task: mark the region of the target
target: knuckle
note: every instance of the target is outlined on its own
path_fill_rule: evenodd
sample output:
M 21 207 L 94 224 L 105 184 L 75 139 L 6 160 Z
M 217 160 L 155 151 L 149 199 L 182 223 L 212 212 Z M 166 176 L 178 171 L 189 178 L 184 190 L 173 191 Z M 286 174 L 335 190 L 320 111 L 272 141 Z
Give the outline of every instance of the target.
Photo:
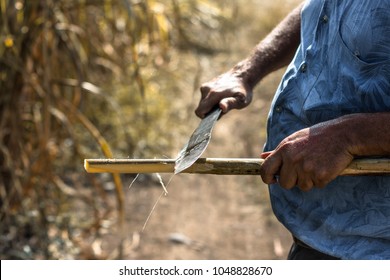
M 264 183 L 269 184 L 275 183 L 275 175 L 270 166 L 270 161 L 266 160 L 265 160 L 260 169 L 260 175 Z
M 266 166 L 264 166 L 264 163 L 260 170 L 260 175 L 264 183 L 269 184 L 271 183 L 272 179 L 270 175 L 268 174 L 266 170 L 267 170 Z
M 246 101 L 246 95 L 240 91 L 236 91 L 234 94 L 235 99 L 240 103 L 245 103 Z
M 262 172 L 261 175 L 261 177 L 264 183 L 267 184 L 271 184 L 273 181 L 273 177 L 267 174 Z
M 298 187 L 302 190 L 306 192 L 307 191 L 311 190 L 312 189 L 314 185 L 312 181 L 310 180 L 303 180 L 298 183 Z
M 282 177 L 280 177 L 279 181 L 279 185 L 284 188 L 286 189 L 290 189 L 294 187 L 295 186 L 295 182 L 290 181 L 292 180 L 287 180 L 286 178 Z
M 246 94 L 241 91 L 237 91 L 234 93 L 234 97 L 237 103 L 237 106 L 241 108 L 246 107 L 251 101 L 251 97 L 246 95 Z
M 262 176 L 262 179 L 265 184 L 271 184 L 273 182 L 271 178 L 267 176 Z
M 314 165 L 312 163 L 308 161 L 304 161 L 302 167 L 303 172 L 309 174 L 311 174 L 312 173 L 314 168 L 313 167 Z
M 204 96 L 208 94 L 210 92 L 211 88 L 209 83 L 205 83 L 201 85 L 200 90 L 201 94 Z
M 329 173 L 325 168 L 321 168 L 317 170 L 317 174 L 316 175 L 317 181 L 321 182 L 326 181 L 329 177 Z
M 198 108 L 195 110 L 195 114 L 200 118 L 204 118 L 204 113 Z
M 324 169 L 319 169 L 321 170 L 318 170 L 316 175 L 315 182 L 315 186 L 319 188 L 322 188 L 326 186 L 330 181 L 330 174 L 328 170 Z

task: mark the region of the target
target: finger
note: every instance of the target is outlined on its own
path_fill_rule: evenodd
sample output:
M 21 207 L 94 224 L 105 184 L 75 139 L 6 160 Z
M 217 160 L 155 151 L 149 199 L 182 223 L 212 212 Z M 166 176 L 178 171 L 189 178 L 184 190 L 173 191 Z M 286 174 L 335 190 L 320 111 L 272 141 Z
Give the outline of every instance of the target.
M 264 162 L 260 168 L 260 174 L 264 183 L 269 184 L 275 183 L 276 180 L 275 177 L 278 173 L 281 167 L 282 163 L 282 159 L 280 156 L 276 155 L 272 155 L 267 157 Z
M 201 100 L 198 106 L 195 111 L 195 113 L 198 117 L 203 119 L 215 106 L 219 104 L 219 100 L 215 98 L 209 97 L 211 98 L 208 98 Z
M 283 162 L 283 164 L 280 170 L 279 177 L 279 182 L 280 186 L 286 189 L 290 189 L 294 187 L 297 183 L 298 175 L 294 168 L 290 164 Z
M 200 105 L 196 108 L 195 113 L 199 118 L 203 119 L 207 113 L 207 110 L 204 109 L 203 106 Z
M 196 107 L 195 113 L 198 117 L 203 118 L 214 108 L 218 105 L 222 110 L 220 103 L 221 101 L 224 97 L 224 92 L 213 91 L 208 85 L 209 84 L 204 84 L 206 85 L 202 86 L 201 91 L 202 97 L 197 108 Z
M 231 109 L 238 108 L 242 108 L 244 107 L 243 103 L 240 98 L 235 97 L 231 97 L 223 98 L 224 92 L 210 92 L 206 95 L 208 96 L 202 97 L 202 98 L 195 112 L 198 117 L 203 118 L 217 105 L 221 108 L 223 114 L 225 114 L 231 110 Z M 206 91 L 205 89 L 204 92 Z M 203 92 L 202 95 L 203 96 Z
M 209 93 L 211 89 L 211 86 L 210 88 L 209 83 L 206 83 L 202 84 L 200 88 L 201 96 L 202 99 L 206 98 L 206 97 Z
M 241 105 L 240 105 L 236 98 L 234 97 L 223 98 L 219 103 L 219 105 L 222 110 L 222 112 L 226 114 L 228 112 L 233 109 L 239 109 L 245 107 Z
M 241 91 L 236 91 L 233 96 L 224 98 L 220 101 L 220 107 L 224 113 L 226 113 L 231 110 L 234 109 L 241 109 L 246 107 L 250 104 L 251 100 L 251 94 L 246 95 L 246 94 Z
M 301 190 L 306 191 L 306 192 L 311 190 L 314 186 L 314 183 L 312 179 L 307 177 L 303 177 L 298 179 L 297 185 Z
M 323 188 L 327 185 L 334 179 L 336 178 L 336 176 L 329 179 L 319 179 L 313 180 L 313 185 L 318 188 Z
M 197 108 L 195 109 L 195 113 L 198 117 L 203 119 L 207 114 L 215 105 L 219 103 L 219 99 L 213 100 L 212 101 L 213 94 L 209 94 L 211 93 L 211 87 L 209 82 L 201 85 L 200 89 L 201 97 L 200 101 Z

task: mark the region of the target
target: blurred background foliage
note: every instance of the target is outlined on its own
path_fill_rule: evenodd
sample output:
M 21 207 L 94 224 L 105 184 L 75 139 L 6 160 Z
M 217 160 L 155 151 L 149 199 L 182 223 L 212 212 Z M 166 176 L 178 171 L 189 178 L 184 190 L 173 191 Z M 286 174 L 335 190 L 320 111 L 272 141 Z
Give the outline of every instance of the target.
M 107 216 L 115 212 L 120 230 L 124 213 L 123 179 L 117 175 L 104 180 L 112 181 L 117 203 L 115 210 L 107 203 L 107 191 L 101 177 L 84 173 L 82 165 L 84 158 L 114 157 L 147 158 L 158 156 L 176 157 L 178 147 L 175 140 L 185 131 L 187 120 L 193 113 L 203 72 L 210 65 L 204 62 L 211 56 L 230 53 L 230 40 L 236 40 L 238 26 L 246 24 L 252 27 L 246 32 L 256 32 L 256 41 L 275 25 L 274 16 L 280 9 L 268 7 L 261 11 L 262 21 L 254 26 L 249 18 L 238 21 L 237 14 L 246 1 L 172 0 L 0 0 L 0 241 L 0 258 L 17 259 L 94 258 L 82 249 L 85 243 L 91 242 L 101 233 L 101 229 L 113 226 L 104 222 Z M 242 48 L 249 51 L 256 42 L 251 42 Z M 285 1 L 277 1 L 271 7 L 279 6 Z M 222 64 L 232 65 L 226 58 Z M 110 257 L 120 258 L 120 249 L 118 254 Z M 271 8 L 273 15 L 267 15 Z

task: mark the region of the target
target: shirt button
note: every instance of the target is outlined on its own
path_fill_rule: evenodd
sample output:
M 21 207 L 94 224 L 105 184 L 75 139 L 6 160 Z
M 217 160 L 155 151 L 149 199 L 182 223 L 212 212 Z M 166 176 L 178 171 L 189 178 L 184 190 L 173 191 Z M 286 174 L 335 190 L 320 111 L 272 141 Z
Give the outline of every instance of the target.
M 300 71 L 303 73 L 305 73 L 307 69 L 307 63 L 305 62 L 303 63 L 302 63 L 300 67 Z
M 280 106 L 276 106 L 275 109 L 276 112 L 278 113 L 282 112 L 282 107 Z
M 360 53 L 359 50 L 355 50 L 354 53 L 355 56 L 359 58 L 360 57 Z
M 322 18 L 323 23 L 327 23 L 329 21 L 329 17 L 326 15 L 325 14 Z

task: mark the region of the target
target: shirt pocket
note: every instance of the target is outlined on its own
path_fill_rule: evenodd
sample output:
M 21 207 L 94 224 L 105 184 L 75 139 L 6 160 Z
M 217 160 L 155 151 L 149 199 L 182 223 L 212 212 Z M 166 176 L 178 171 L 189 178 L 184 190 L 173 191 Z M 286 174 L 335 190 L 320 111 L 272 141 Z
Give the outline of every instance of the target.
M 339 87 L 338 92 L 345 95 L 346 99 L 353 108 L 360 112 L 367 112 L 390 111 L 390 9 L 380 8 L 376 8 L 371 10 L 367 15 L 360 18 L 361 24 L 352 21 L 352 24 L 357 24 L 357 26 L 351 27 L 351 23 L 340 24 L 336 38 L 339 42 L 340 50 L 340 59 L 338 83 Z
M 355 4 L 361 9 L 349 9 L 341 17 L 338 33 L 343 43 L 344 47 L 348 49 L 357 59 L 368 64 L 382 62 L 390 59 L 390 4 L 385 4 L 389 1 L 383 1 L 384 4 L 380 7 L 375 8 L 368 11 L 362 10 L 362 6 Z
M 304 103 L 304 114 L 311 124 L 335 118 L 347 114 L 353 113 L 386 112 L 390 111 L 390 9 L 378 8 L 359 16 L 354 15 L 355 18 L 343 19 L 340 25 L 335 28 L 333 39 L 329 46 L 329 50 L 324 69 Z M 358 27 L 347 27 L 360 23 Z

